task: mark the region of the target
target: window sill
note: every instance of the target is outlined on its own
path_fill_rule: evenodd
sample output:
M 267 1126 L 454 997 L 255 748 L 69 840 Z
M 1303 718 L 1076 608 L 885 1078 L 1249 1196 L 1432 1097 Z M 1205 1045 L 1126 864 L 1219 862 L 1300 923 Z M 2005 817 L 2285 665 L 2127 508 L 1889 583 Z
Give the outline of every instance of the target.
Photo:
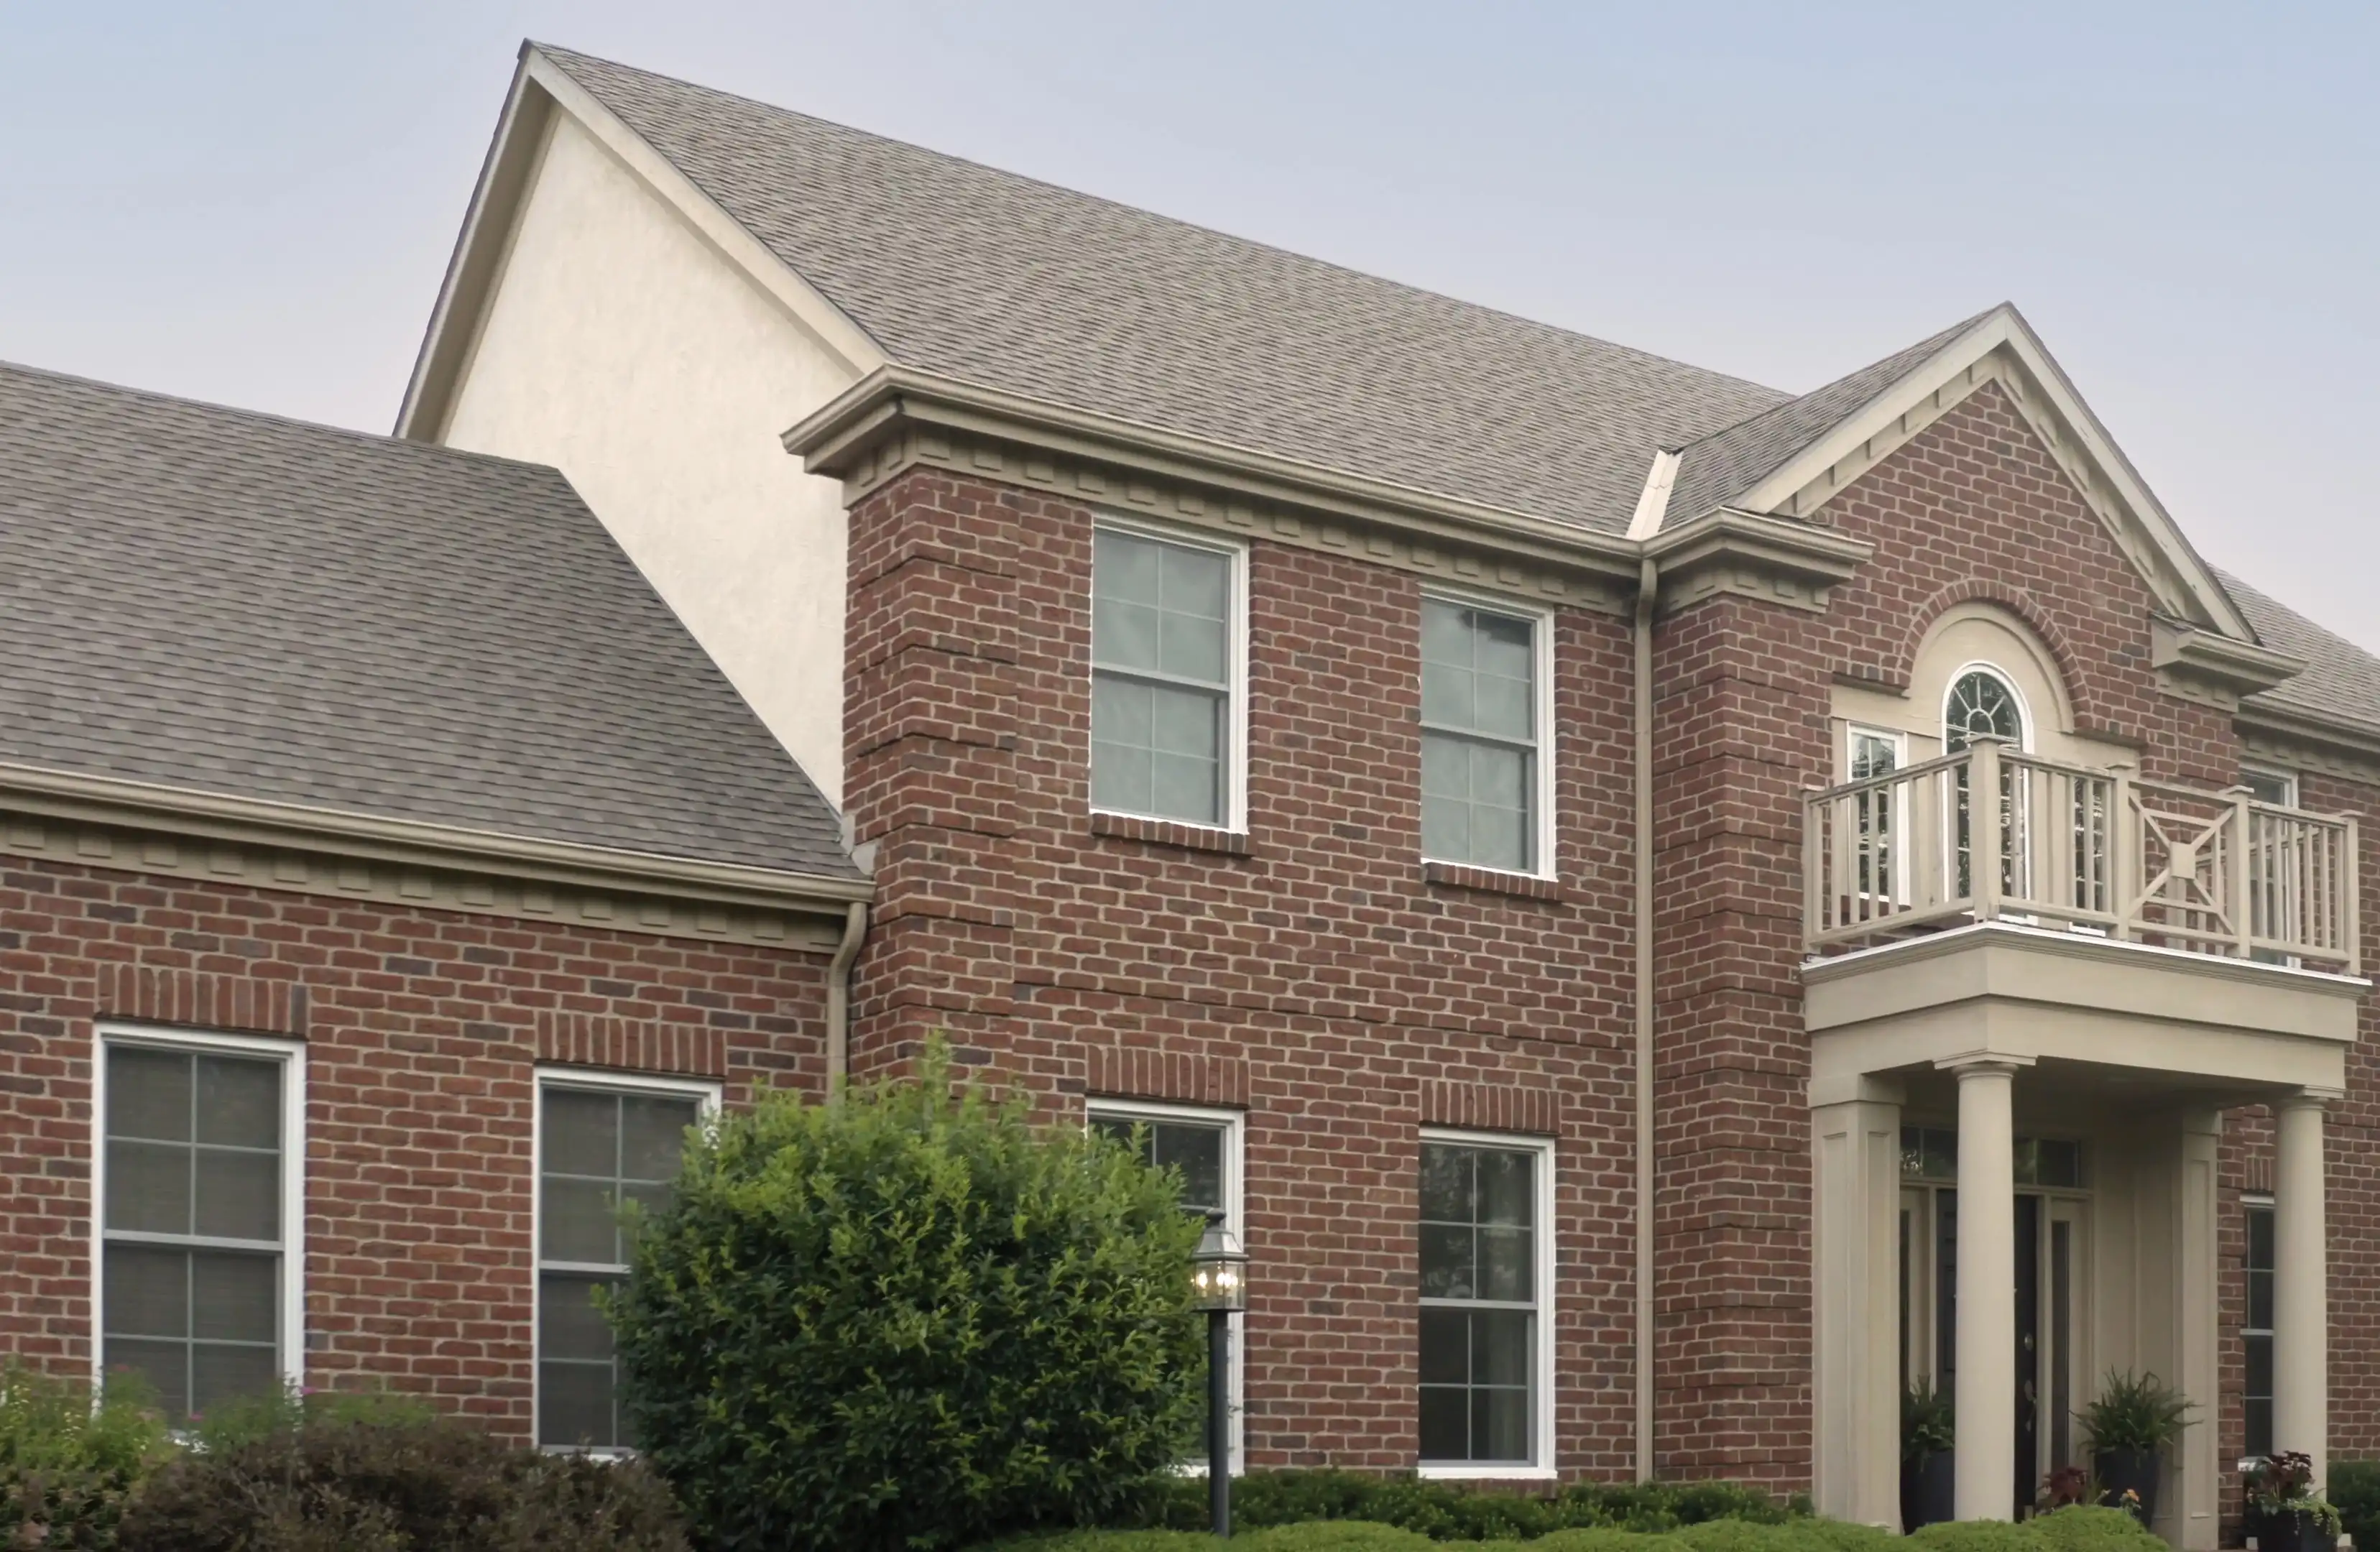
M 1422 865 L 1424 879 L 1430 884 L 1555 902 L 1565 899 L 1564 888 L 1558 879 L 1444 862 L 1426 861 Z
M 1552 1481 L 1558 1478 L 1558 1471 L 1552 1466 L 1474 1464 L 1425 1464 L 1418 1466 L 1417 1474 L 1421 1479 L 1490 1481 Z
M 1190 850 L 1238 856 L 1252 855 L 1248 834 L 1178 821 L 1094 811 L 1089 818 L 1092 834 Z

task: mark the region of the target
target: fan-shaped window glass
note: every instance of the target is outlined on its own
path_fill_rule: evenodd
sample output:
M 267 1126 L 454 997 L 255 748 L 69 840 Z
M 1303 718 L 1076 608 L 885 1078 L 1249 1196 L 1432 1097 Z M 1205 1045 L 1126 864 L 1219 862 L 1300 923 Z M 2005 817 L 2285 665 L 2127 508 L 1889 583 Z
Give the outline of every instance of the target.
M 2012 688 L 1996 673 L 1981 669 L 1962 673 L 1951 685 L 1945 708 L 1945 752 L 1955 753 L 1967 748 L 1975 737 L 1997 736 L 2022 746 L 2024 737 L 2022 710 Z

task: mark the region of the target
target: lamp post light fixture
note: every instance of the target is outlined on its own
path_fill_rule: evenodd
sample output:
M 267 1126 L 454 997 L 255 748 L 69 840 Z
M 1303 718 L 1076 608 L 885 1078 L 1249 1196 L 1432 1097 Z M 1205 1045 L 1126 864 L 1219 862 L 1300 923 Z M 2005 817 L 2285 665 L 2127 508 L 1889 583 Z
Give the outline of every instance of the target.
M 1211 1529 L 1217 1537 L 1230 1536 L 1229 1379 L 1231 1315 L 1246 1307 L 1245 1269 L 1249 1259 L 1236 1236 L 1224 1227 L 1221 1211 L 1209 1211 L 1207 1227 L 1193 1261 L 1194 1303 L 1208 1316 L 1208 1390 L 1207 1446 Z

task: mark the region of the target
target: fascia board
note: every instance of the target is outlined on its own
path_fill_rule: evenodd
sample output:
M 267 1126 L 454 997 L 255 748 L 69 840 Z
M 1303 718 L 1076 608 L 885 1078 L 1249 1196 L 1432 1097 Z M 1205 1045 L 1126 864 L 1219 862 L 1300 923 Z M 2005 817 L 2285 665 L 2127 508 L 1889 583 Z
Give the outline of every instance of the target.
M 550 97 L 529 82 L 526 47 L 516 68 L 456 239 L 396 418 L 393 434 L 403 440 L 436 441 L 442 434 L 454 393 L 493 283 L 499 251 L 508 241 L 552 105 Z
M 316 849 L 383 862 L 489 873 L 584 887 L 638 890 L 771 908 L 843 911 L 849 903 L 873 898 L 868 880 L 786 872 L 236 796 L 12 764 L 0 764 L 0 810 L 95 824 L 140 828 L 233 843 Z
M 1872 439 L 1888 431 L 1903 414 L 1957 380 L 1995 350 L 2006 348 L 2061 418 L 2166 561 L 2183 580 L 2192 598 L 2228 638 L 2254 643 L 2254 633 L 2093 412 L 2022 317 L 2004 304 L 1763 479 L 1734 504 L 1752 511 L 1775 511 L 1817 477 Z

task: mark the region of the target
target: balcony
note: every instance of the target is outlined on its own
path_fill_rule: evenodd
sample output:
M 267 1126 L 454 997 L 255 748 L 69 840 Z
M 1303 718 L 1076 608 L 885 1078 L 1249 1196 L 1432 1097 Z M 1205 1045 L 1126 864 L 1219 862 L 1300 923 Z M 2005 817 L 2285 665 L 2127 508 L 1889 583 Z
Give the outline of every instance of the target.
M 2360 976 L 2357 820 L 2253 801 L 2242 789 L 2214 792 L 2036 758 L 1990 738 L 1964 751 L 1893 772 L 1809 793 L 1805 811 L 1805 944 L 1813 958 L 1889 943 L 1970 924 L 2002 922 L 2188 952 Z

